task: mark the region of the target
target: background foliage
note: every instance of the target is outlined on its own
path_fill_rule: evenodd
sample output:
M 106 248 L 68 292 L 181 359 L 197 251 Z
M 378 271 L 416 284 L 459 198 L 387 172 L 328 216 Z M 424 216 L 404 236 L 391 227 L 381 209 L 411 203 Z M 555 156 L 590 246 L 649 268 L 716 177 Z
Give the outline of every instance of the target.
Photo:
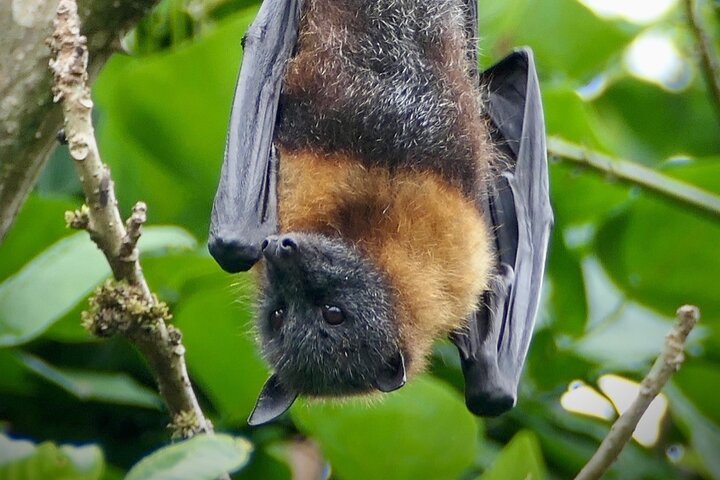
M 606 417 L 615 413 L 592 388 L 608 372 L 638 381 L 658 352 L 677 305 L 695 302 L 703 312 L 702 328 L 692 337 L 689 359 L 667 390 L 668 413 L 660 418 L 660 438 L 652 447 L 630 444 L 607 478 L 720 478 L 720 296 L 718 292 L 720 224 L 716 216 L 558 159 L 551 164 L 552 197 L 556 219 L 542 314 L 531 349 L 518 408 L 498 419 L 479 420 L 467 413 L 462 401 L 462 379 L 454 349 L 443 342 L 436 347 L 433 371 L 380 401 L 350 401 L 339 405 L 298 403 L 284 419 L 270 426 L 250 430 L 245 422 L 267 373 L 254 345 L 251 329 L 252 283 L 244 274 L 232 278 L 221 272 L 205 251 L 208 219 L 223 152 L 230 103 L 241 56 L 240 41 L 259 3 L 246 0 L 165 0 L 124 42 L 133 55 L 115 55 L 94 86 L 101 155 L 111 167 L 124 212 L 139 198 L 149 205 L 150 225 L 141 243 L 144 270 L 152 288 L 173 307 L 174 321 L 183 331 L 191 377 L 217 430 L 245 438 L 247 442 L 220 436 L 213 445 L 201 440 L 193 448 L 214 456 L 194 456 L 210 479 L 221 469 L 241 468 L 235 478 L 285 478 L 318 465 L 310 453 L 317 444 L 334 477 L 342 479 L 387 478 L 567 478 L 578 472 L 607 431 L 609 420 L 570 412 L 560 405 L 565 392 L 581 406 L 605 405 Z M 0 478 L 121 478 L 137 461 L 168 443 L 167 419 L 141 357 L 123 340 L 94 340 L 80 327 L 79 316 L 89 292 L 110 273 L 87 236 L 64 229 L 63 212 L 81 204 L 80 190 L 66 154 L 59 149 L 0 250 Z M 491 65 L 518 44 L 533 46 L 541 78 L 549 135 L 633 161 L 720 195 L 720 120 L 710 104 L 697 66 L 695 48 L 680 5 L 642 26 L 620 18 L 601 18 L 576 0 L 482 0 L 482 65 Z M 680 64 L 668 75 L 642 78 L 627 53 L 653 34 L 671 40 L 674 49 L 657 57 L 664 60 L 675 53 Z M 170 457 L 180 461 L 188 450 L 177 447 L 159 461 L 149 456 L 129 476 L 144 479 Z M 602 388 L 617 405 L 631 388 Z M 714 34 L 718 12 L 708 3 L 704 18 Z

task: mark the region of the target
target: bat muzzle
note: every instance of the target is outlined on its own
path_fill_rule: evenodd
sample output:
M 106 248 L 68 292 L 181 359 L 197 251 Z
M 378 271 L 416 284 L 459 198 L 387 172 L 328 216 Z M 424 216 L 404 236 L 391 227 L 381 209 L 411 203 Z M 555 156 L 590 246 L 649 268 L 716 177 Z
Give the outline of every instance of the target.
M 271 235 L 264 240 L 261 245 L 262 254 L 269 262 L 276 266 L 284 266 L 295 261 L 298 251 L 298 242 L 290 235 L 283 235 L 281 236 Z

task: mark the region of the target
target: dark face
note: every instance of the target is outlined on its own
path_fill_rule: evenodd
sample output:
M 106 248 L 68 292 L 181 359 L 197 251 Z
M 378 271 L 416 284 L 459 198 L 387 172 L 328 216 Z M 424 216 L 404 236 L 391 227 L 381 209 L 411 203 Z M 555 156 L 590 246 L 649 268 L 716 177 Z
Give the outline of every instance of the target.
M 404 382 L 405 372 L 392 306 L 390 290 L 385 280 L 358 251 L 339 240 L 313 234 L 293 234 L 269 238 L 263 244 L 265 266 L 260 301 L 258 323 L 264 356 L 275 370 L 275 374 L 286 388 L 300 394 L 326 396 L 366 392 L 375 389 L 386 391 L 401 387 Z

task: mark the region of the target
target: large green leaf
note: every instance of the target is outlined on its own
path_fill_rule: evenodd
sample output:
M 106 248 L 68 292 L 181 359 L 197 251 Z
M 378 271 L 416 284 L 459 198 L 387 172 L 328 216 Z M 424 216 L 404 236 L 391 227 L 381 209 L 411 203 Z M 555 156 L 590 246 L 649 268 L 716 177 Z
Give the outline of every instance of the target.
M 582 99 L 580 95 L 572 88 L 566 85 L 543 87 L 542 97 L 547 136 L 559 136 L 563 139 L 595 149 L 600 149 L 610 154 L 609 147 L 611 143 L 605 134 L 605 130 L 593 106 Z
M 704 361 L 695 357 L 689 357 L 680 370 L 673 377 L 673 382 L 692 403 L 697 409 L 699 413 L 705 416 L 715 424 L 720 426 L 720 411 L 717 400 L 720 396 L 720 367 L 717 362 Z
M 143 269 L 146 278 L 153 290 L 166 302 L 174 304 L 202 289 L 223 288 L 229 284 L 231 277 L 224 273 L 207 252 L 203 245 L 197 250 L 143 259 Z
M 129 209 L 131 199 L 143 198 L 152 208 L 153 221 L 164 223 L 183 223 L 199 236 L 207 235 L 209 214 L 222 160 L 230 108 L 242 53 L 241 38 L 256 10 L 251 9 L 231 18 L 194 42 L 162 54 L 135 58 L 115 56 L 108 64 L 95 84 L 94 93 L 102 118 L 99 133 L 99 145 L 105 161 L 111 166 L 122 204 Z
M 697 86 L 679 94 L 666 91 L 657 86 L 628 77 L 612 85 L 606 93 L 593 102 L 607 124 L 615 124 L 612 128 L 616 136 L 617 154 L 647 163 L 658 163 L 673 155 L 715 155 L 720 149 L 720 129 L 714 112 L 704 92 Z
M 492 467 L 481 476 L 479 480 L 542 480 L 546 478 L 546 470 L 539 443 L 534 433 L 527 431 L 521 431 L 515 435 L 502 451 Z
M 567 233 L 567 227 L 580 226 L 590 227 L 594 230 L 595 224 L 627 202 L 629 197 L 629 188 L 609 178 L 605 178 L 593 171 L 565 162 L 553 162 L 550 166 L 550 184 L 552 204 L 555 215 L 557 228 L 563 234 Z
M 547 272 L 549 277 L 548 282 L 550 292 L 549 305 L 553 319 L 554 330 L 573 336 L 578 336 L 584 332 L 587 319 L 587 305 L 585 295 L 585 286 L 580 262 L 576 255 L 572 254 L 566 246 L 559 227 L 556 226 L 552 234 L 550 255 L 549 255 Z
M 74 343 L 89 343 L 102 341 L 100 338 L 96 337 L 83 327 L 81 320 L 81 315 L 87 308 L 90 295 L 87 295 L 65 314 L 56 321 L 52 323 L 46 331 L 42 335 L 44 339 L 71 344 Z
M 12 227 L 0 244 L 0 281 L 15 273 L 25 264 L 45 249 L 50 244 L 71 233 L 65 225 L 64 215 L 65 211 L 77 208 L 77 202 L 62 198 L 45 198 L 31 195 L 23 206 Z
M 664 343 L 665 336 L 672 326 L 672 319 L 668 317 L 663 317 L 649 310 L 631 302 L 624 302 L 617 311 L 611 314 L 599 324 L 594 326 L 587 335 L 575 344 L 574 349 L 577 354 L 606 368 L 625 369 L 642 371 L 646 369 L 648 363 L 658 356 Z
M 575 0 L 515 0 L 504 2 L 487 0 L 480 2 L 480 28 L 483 49 L 489 49 L 494 56 L 506 54 L 509 48 L 522 45 L 529 45 L 534 49 L 541 77 L 552 75 L 562 78 L 567 76 L 575 80 L 579 87 L 592 77 L 602 72 L 611 58 L 618 57 L 624 46 L 628 44 L 634 32 L 625 25 L 601 19 Z
M 459 394 L 452 392 L 446 385 L 430 377 L 424 376 L 415 379 L 398 391 L 384 396 L 379 402 L 368 403 L 365 399 L 349 400 L 340 404 L 332 402 L 297 406 L 292 410 L 292 415 L 301 429 L 319 442 L 323 452 L 340 478 L 347 480 L 376 478 L 411 479 L 423 478 L 428 480 L 456 478 L 472 464 L 478 441 L 477 421 L 467 410 Z
M 67 391 L 81 400 L 91 400 L 149 408 L 158 408 L 162 405 L 160 399 L 156 393 L 148 388 L 138 384 L 136 380 L 124 373 L 105 373 L 93 371 L 86 371 L 57 368 L 32 355 L 25 353 L 18 353 L 18 357 L 21 363 L 30 371 Z
M 657 198 L 647 194 L 638 199 L 632 206 L 603 225 L 597 236 L 597 251 L 603 264 L 615 283 L 634 297 L 659 311 L 671 314 L 682 304 L 693 303 L 714 319 L 720 311 L 720 297 L 717 293 L 717 282 L 720 269 L 720 256 L 717 251 L 720 240 L 720 221 L 707 215 L 699 213 L 679 203 Z M 701 174 L 707 177 L 706 181 L 720 183 L 720 164 L 698 164 L 687 167 L 688 173 Z
M 196 239 L 181 227 L 173 226 L 150 226 L 143 228 L 143 233 L 138 243 L 138 248 L 142 256 L 152 256 L 180 251 L 193 249 L 197 247 L 197 243 Z
M 585 377 L 593 368 L 593 364 L 587 359 L 571 350 L 568 345 L 558 345 L 568 343 L 565 337 L 554 333 L 555 328 L 541 330 L 534 334 L 526 362 L 525 375 L 531 379 L 534 385 L 544 391 L 556 391 L 567 386 L 572 380 Z M 524 400 L 524 396 L 519 402 L 520 406 Z
M 32 395 L 36 389 L 36 385 L 31 381 L 30 374 L 18 359 L 14 351 L 10 349 L 0 349 L 0 371 L 3 375 L 0 375 L 0 392 L 11 392 L 17 394 L 21 394 Z
M 83 231 L 57 242 L 32 260 L 17 273 L 0 284 L 0 347 L 18 345 L 37 337 L 81 300 L 97 285 L 110 274 L 110 269 L 101 253 Z M 139 245 L 140 252 L 149 254 L 177 248 L 193 248 L 196 241 L 182 229 L 175 227 L 146 227 Z
M 49 441 L 36 446 L 32 442 L 21 440 L 15 440 L 5 435 L 0 432 L 0 480 L 31 480 L 42 479 L 65 480 L 95 480 L 100 479 L 104 468 L 104 461 L 102 452 L 97 446 L 91 445 L 81 447 L 67 446 L 59 446 Z
M 202 434 L 185 441 L 165 447 L 144 458 L 128 472 L 125 480 L 212 480 L 227 472 L 233 472 L 246 464 L 252 449 L 251 444 L 245 439 L 218 434 L 214 435 L 208 435 Z
M 253 339 L 250 308 L 251 288 L 243 276 L 237 277 L 237 286 L 230 288 L 230 277 L 218 271 L 215 277 L 218 282 L 196 290 L 193 294 L 185 297 L 178 303 L 175 313 L 175 322 L 182 331 L 187 352 L 186 357 L 192 377 L 199 385 L 228 422 L 244 425 L 264 382 L 267 378 L 267 370 L 257 353 Z

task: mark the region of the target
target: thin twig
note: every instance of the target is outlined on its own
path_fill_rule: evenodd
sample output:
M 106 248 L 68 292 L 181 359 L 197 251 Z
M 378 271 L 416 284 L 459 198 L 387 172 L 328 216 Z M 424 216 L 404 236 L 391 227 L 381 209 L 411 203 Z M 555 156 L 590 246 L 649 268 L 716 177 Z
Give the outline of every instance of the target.
M 635 162 L 613 158 L 604 154 L 571 143 L 557 137 L 549 137 L 548 142 L 548 151 L 550 155 L 566 160 L 586 165 L 624 181 L 639 185 L 673 200 L 678 201 L 699 209 L 716 217 L 720 217 L 720 197 L 693 185 L 665 175 L 657 171 L 643 166 Z
M 628 410 L 623 413 L 615 422 L 596 452 L 590 460 L 575 478 L 575 480 L 584 480 L 599 479 L 610 467 L 630 439 L 645 411 L 673 374 L 677 371 L 684 360 L 684 349 L 686 338 L 699 319 L 700 314 L 697 307 L 685 305 L 677 310 L 677 323 L 666 337 L 664 349 L 656 361 L 648 374 L 643 380 L 637 397 Z
M 132 213 L 126 224 L 126 234 L 121 245 L 120 256 L 126 258 L 131 256 L 137 253 L 136 245 L 142 233 L 142 225 L 146 222 L 147 218 L 146 214 L 147 210 L 147 205 L 143 202 L 137 202 L 133 208 Z
M 695 0 L 685 0 L 684 4 L 688 23 L 697 43 L 697 47 L 699 51 L 702 70 L 707 84 L 708 92 L 716 112 L 718 122 L 720 122 L 720 61 L 714 48 L 711 38 L 703 24 L 703 19 L 697 7 Z
M 202 432 L 212 433 L 212 425 L 205 417 L 194 394 L 187 372 L 180 332 L 164 322 L 170 316 L 165 306 L 151 293 L 140 267 L 136 245 L 142 225 L 146 219 L 145 206 L 142 202 L 136 205 L 126 227 L 119 213 L 110 171 L 101 161 L 94 134 L 91 118 L 93 104 L 88 86 L 86 37 L 80 35 L 80 24 L 75 0 L 60 0 L 54 22 L 55 31 L 49 41 L 53 57 L 49 64 L 54 76 L 53 92 L 55 101 L 62 101 L 68 145 L 85 194 L 87 207 L 67 215 L 68 223 L 77 228 L 85 228 L 104 254 L 112 269 L 115 279 L 122 282 L 116 284 L 108 284 L 100 289 L 107 296 L 93 299 L 98 310 L 113 305 L 125 306 L 126 310 L 117 313 L 125 323 L 113 325 L 96 325 L 95 333 L 119 331 L 133 342 L 148 361 L 173 421 L 174 432 L 183 437 Z M 122 281 L 128 283 L 125 290 Z M 105 320 L 112 318 L 106 314 Z

